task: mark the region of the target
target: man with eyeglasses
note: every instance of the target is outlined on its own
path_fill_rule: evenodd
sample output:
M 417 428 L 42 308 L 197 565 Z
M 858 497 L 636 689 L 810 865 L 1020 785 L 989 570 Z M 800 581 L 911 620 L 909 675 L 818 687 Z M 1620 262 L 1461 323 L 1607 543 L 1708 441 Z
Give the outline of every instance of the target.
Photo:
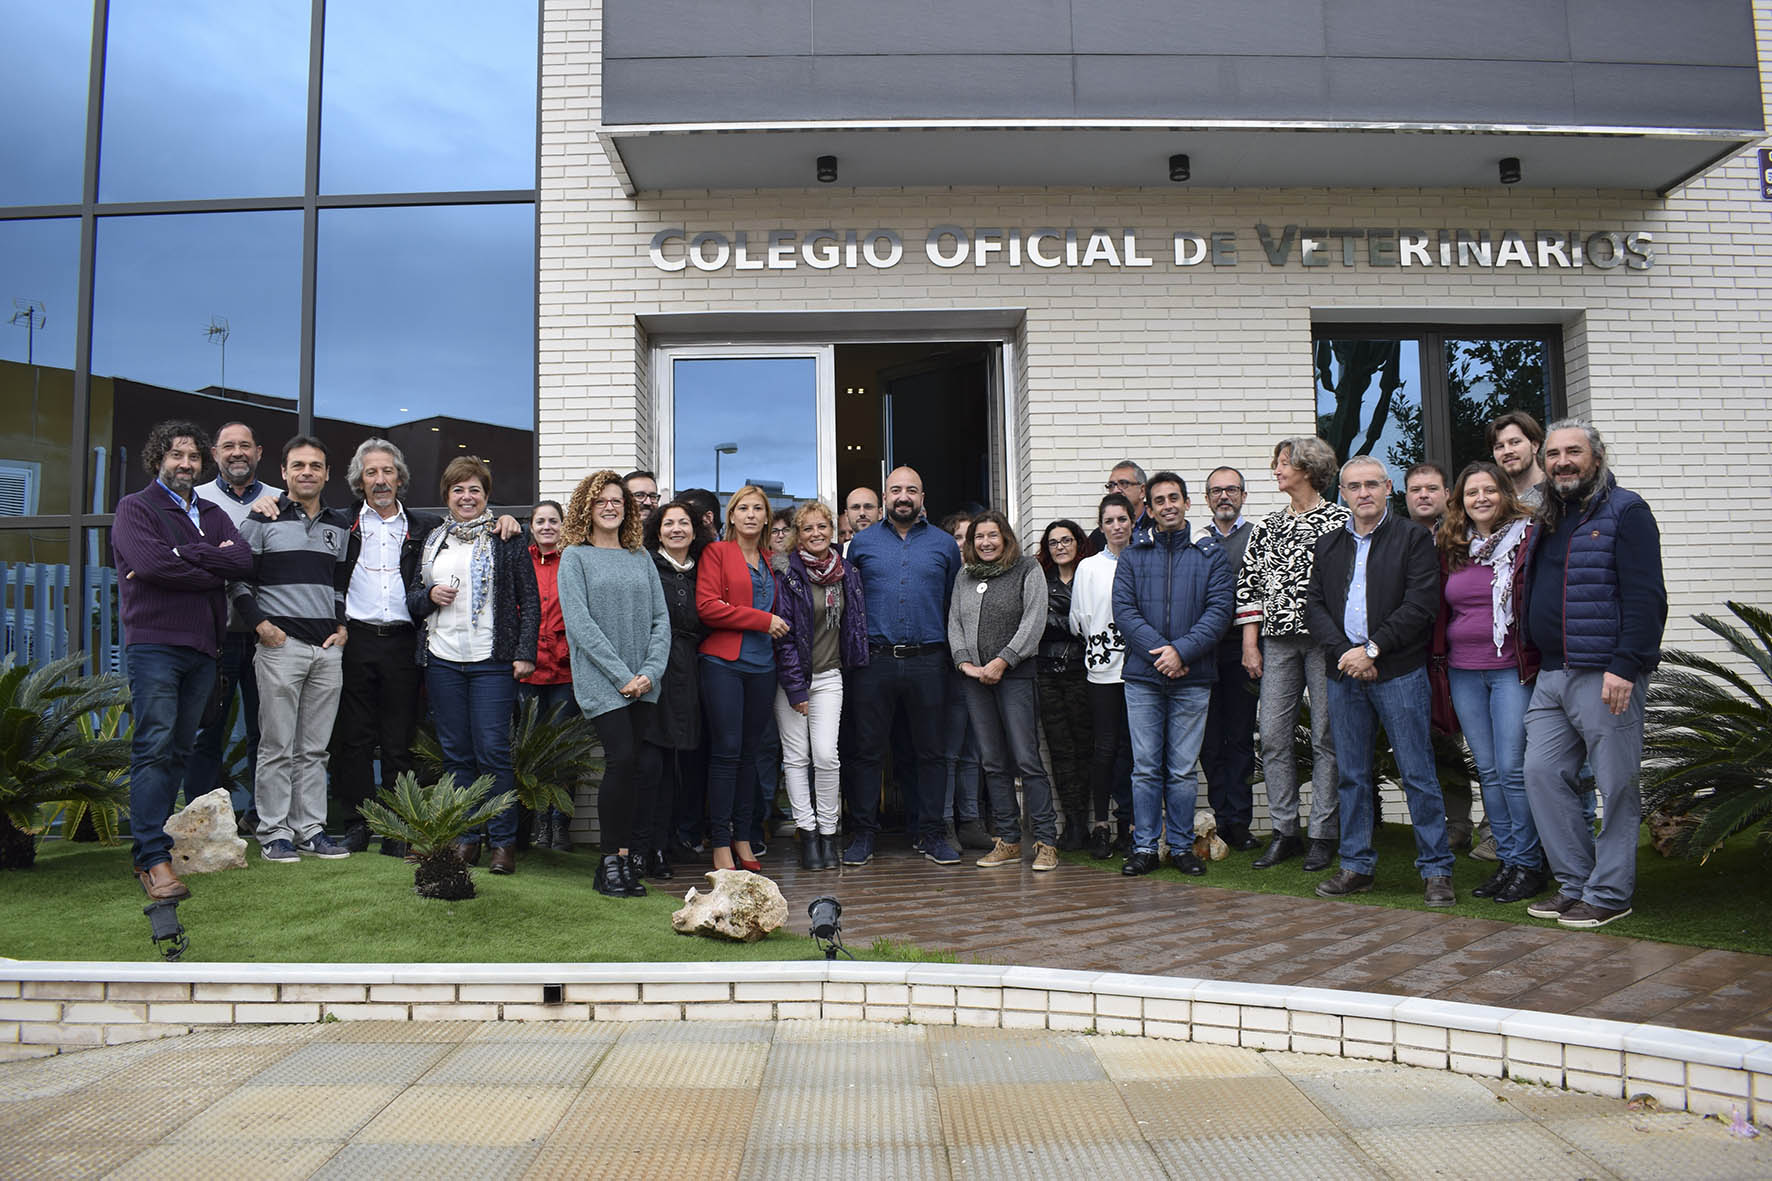
M 1251 851 L 1262 844 L 1252 833 L 1253 801 L 1250 781 L 1254 768 L 1254 732 L 1258 697 L 1250 689 L 1251 679 L 1241 662 L 1241 630 L 1231 625 L 1218 642 L 1216 668 L 1200 761 L 1207 777 L 1209 801 L 1222 839 L 1234 850 Z M 1210 525 L 1201 532 L 1204 540 L 1217 546 L 1223 554 L 1234 584 L 1240 572 L 1252 525 L 1241 516 L 1246 492 L 1243 476 L 1236 468 L 1220 467 L 1208 474 L 1206 481 L 1207 505 L 1211 513 Z
M 1135 544 L 1154 530 L 1155 526 L 1147 511 L 1145 499 L 1146 473 L 1140 465 L 1129 459 L 1116 464 L 1111 470 L 1104 486 L 1106 492 L 1124 494 L 1131 503 L 1134 525 L 1130 544 Z M 1093 552 L 1100 552 L 1106 544 L 1105 536 L 1099 527 L 1089 535 Z
M 1454 906 L 1453 858 L 1447 843 L 1445 810 L 1432 752 L 1427 657 L 1440 602 L 1438 558 L 1431 534 L 1415 522 L 1387 512 L 1393 486 L 1382 463 L 1364 454 L 1348 460 L 1341 469 L 1341 489 L 1351 514 L 1346 526 L 1318 538 L 1307 601 L 1310 634 L 1334 663 L 1328 683 L 1328 706 L 1339 771 L 1340 869 L 1316 887 L 1318 896 L 1336 898 L 1370 890 L 1374 880 L 1374 746 L 1376 725 L 1382 725 L 1395 753 L 1418 850 L 1416 865 L 1425 882 L 1424 902 L 1435 909 Z
M 628 473 L 623 479 L 623 484 L 627 491 L 633 496 L 639 507 L 642 519 L 648 517 L 658 506 L 661 500 L 655 473 L 645 470 L 638 470 Z

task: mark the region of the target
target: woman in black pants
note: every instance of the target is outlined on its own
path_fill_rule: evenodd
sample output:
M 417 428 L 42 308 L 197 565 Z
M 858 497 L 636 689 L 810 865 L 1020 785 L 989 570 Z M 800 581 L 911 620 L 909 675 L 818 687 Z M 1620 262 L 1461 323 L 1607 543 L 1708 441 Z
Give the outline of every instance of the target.
M 660 697 L 644 739 L 656 752 L 661 768 L 658 789 L 650 803 L 643 801 L 637 820 L 636 842 L 645 850 L 647 878 L 664 879 L 674 876 L 668 852 L 673 816 L 701 815 L 706 785 L 706 772 L 696 650 L 705 633 L 696 605 L 696 562 L 712 536 L 697 525 L 695 507 L 679 498 L 662 505 L 646 519 L 643 543 L 652 556 L 662 586 L 671 626 L 671 644 Z
M 1048 596 L 1047 623 L 1037 653 L 1037 681 L 1040 716 L 1052 764 L 1053 784 L 1064 819 L 1057 846 L 1062 852 L 1083 849 L 1089 825 L 1089 776 L 1094 739 L 1081 642 L 1071 628 L 1072 585 L 1078 565 L 1092 550 L 1086 535 L 1075 521 L 1063 519 L 1050 523 L 1043 532 L 1037 557 L 1045 575 Z
M 1105 860 L 1115 852 L 1116 838 L 1109 826 L 1110 796 L 1118 822 L 1119 838 L 1130 852 L 1131 790 L 1131 745 L 1121 672 L 1125 645 L 1112 617 L 1112 590 L 1119 553 L 1130 543 L 1133 527 L 1130 500 L 1117 491 L 1102 498 L 1097 520 L 1105 539 L 1104 550 L 1080 562 L 1071 587 L 1071 629 L 1082 639 L 1093 734 L 1090 780 L 1096 819 L 1088 848 L 1092 857 Z

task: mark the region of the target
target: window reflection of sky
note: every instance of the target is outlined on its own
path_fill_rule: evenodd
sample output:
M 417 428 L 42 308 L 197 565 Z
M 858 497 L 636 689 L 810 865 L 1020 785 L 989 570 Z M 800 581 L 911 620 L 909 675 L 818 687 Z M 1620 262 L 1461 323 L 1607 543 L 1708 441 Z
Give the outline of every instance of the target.
M 334 193 L 523 188 L 534 187 L 537 9 L 534 3 L 471 4 L 468 0 L 327 0 L 323 67 L 321 191 Z
M 97 228 L 92 372 L 190 391 L 221 383 L 221 348 L 204 334 L 212 316 L 226 317 L 230 331 L 226 344 L 226 387 L 295 401 L 299 389 L 301 215 L 297 211 L 104 217 Z
M 78 272 L 79 224 L 74 218 L 53 220 L 0 222 L 0 272 L 4 285 L 0 290 L 0 358 L 24 362 L 31 351 L 37 364 L 71 369 L 75 359 L 76 277 Z M 14 299 L 36 300 L 45 307 L 44 323 L 31 334 L 22 324 L 7 324 L 15 314 Z
M 92 10 L 73 1 L 8 4 L 0 32 L 0 105 L 8 115 L 0 121 L 0 204 L 54 204 L 80 201 Z M 0 251 L 0 264 L 10 271 L 10 257 Z
M 1400 351 L 1398 373 L 1402 383 L 1392 396 L 1390 412 L 1378 439 L 1362 449 L 1386 465 L 1388 473 L 1398 491 L 1404 487 L 1403 474 L 1407 466 L 1399 467 L 1389 461 L 1392 446 L 1409 442 L 1397 415 L 1398 408 L 1408 407 L 1419 421 L 1421 388 L 1420 371 L 1420 348 L 1414 340 L 1404 340 Z M 1380 393 L 1380 375 L 1375 372 L 1362 398 L 1359 430 L 1353 442 L 1356 449 L 1365 443 Z M 1318 418 L 1333 414 L 1336 406 L 1334 393 L 1319 384 L 1316 389 Z M 1334 380 L 1340 380 L 1342 366 L 1337 362 L 1332 369 Z
M 673 362 L 675 490 L 693 487 L 714 488 L 715 444 L 737 443 L 737 453 L 720 456 L 720 491 L 731 492 L 747 481 L 777 481 L 789 496 L 809 499 L 817 494 L 816 360 L 809 357 L 680 359 Z
M 455 206 L 321 211 L 319 235 L 315 375 L 316 414 L 382 425 L 442 415 L 532 430 L 534 419 L 534 207 L 524 204 L 507 206 Z
M 100 196 L 107 201 L 299 194 L 303 189 L 310 6 L 307 0 L 185 0 L 150 2 L 113 3 L 108 26 Z

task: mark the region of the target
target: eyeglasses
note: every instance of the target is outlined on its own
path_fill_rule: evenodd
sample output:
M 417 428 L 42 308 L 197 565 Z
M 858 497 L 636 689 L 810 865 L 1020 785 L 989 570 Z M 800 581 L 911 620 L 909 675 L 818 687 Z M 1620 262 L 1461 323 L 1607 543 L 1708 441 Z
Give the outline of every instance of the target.
M 624 508 L 624 501 L 619 498 L 598 498 L 595 504 L 600 507 L 606 507 Z
M 786 526 L 775 526 L 770 530 L 771 536 L 786 536 L 792 531 L 790 527 Z
M 1064 547 L 1074 547 L 1076 543 L 1075 539 L 1070 537 L 1056 537 L 1049 539 L 1048 544 L 1051 548 Z
M 1341 487 L 1348 493 L 1380 491 L 1388 481 L 1382 480 L 1371 480 L 1360 482 L 1344 482 Z
M 1232 494 L 1240 494 L 1245 491 L 1241 485 L 1235 486 L 1224 486 L 1208 487 L 1207 491 L 1210 497 L 1215 497 Z
M 637 492 L 632 494 L 635 500 L 644 504 L 655 504 L 659 502 L 661 496 L 657 493 Z
M 1114 480 L 1109 479 L 1104 486 L 1108 492 L 1121 491 L 1142 486 L 1142 482 L 1128 479 Z

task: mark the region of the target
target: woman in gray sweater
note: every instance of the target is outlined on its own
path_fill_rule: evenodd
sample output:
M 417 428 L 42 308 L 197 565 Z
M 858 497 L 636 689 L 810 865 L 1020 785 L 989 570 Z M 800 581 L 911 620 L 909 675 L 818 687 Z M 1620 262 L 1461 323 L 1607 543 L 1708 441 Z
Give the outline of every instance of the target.
M 669 654 L 672 630 L 660 579 L 650 554 L 642 548 L 642 525 L 638 504 L 614 471 L 597 471 L 580 482 L 569 503 L 563 533 L 565 548 L 558 573 L 559 600 L 569 643 L 574 691 L 583 714 L 592 720 L 605 750 L 605 769 L 598 796 L 602 857 L 594 884 L 599 893 L 617 897 L 645 895 L 642 858 L 631 847 L 639 802 L 659 790 L 660 766 L 657 749 L 644 741 Z
M 1021 862 L 1023 837 L 1014 781 L 1020 775 L 1032 830 L 1035 872 L 1057 868 L 1056 821 L 1049 778 L 1040 757 L 1034 657 L 1047 620 L 1046 579 L 1036 558 L 1024 556 L 1012 528 L 1001 513 L 990 509 L 971 520 L 962 549 L 964 567 L 954 586 L 948 620 L 948 637 L 954 664 L 967 679 L 964 685 L 968 713 L 978 741 L 992 815 L 994 848 L 976 863 L 986 868 Z

